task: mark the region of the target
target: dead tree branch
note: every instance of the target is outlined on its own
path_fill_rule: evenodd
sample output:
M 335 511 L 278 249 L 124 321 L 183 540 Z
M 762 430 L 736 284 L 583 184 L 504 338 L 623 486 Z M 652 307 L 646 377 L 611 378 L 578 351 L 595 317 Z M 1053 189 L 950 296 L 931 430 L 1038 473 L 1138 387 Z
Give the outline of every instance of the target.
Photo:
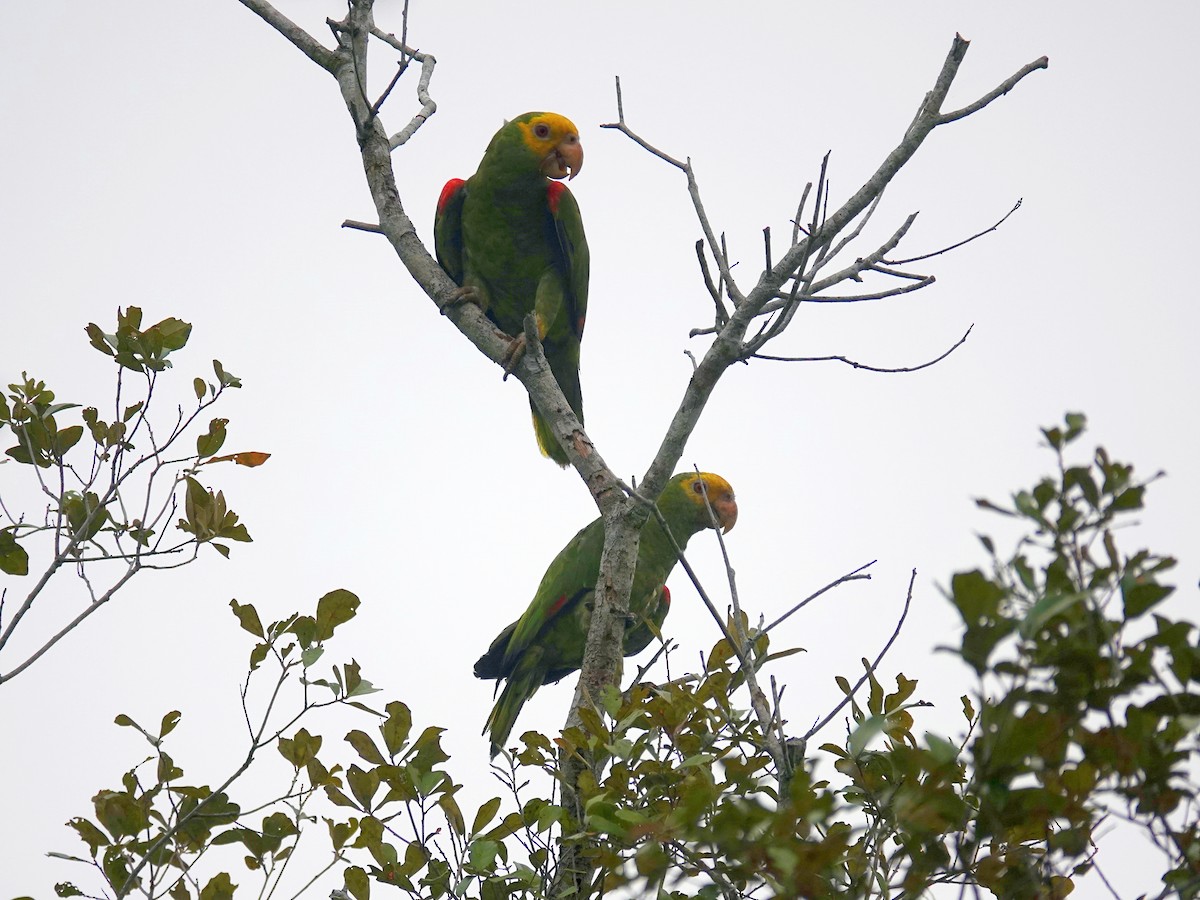
M 889 368 L 873 366 L 855 361 L 841 355 L 814 357 L 787 357 L 762 354 L 756 354 L 755 358 L 767 360 L 787 362 L 821 362 L 832 361 L 841 362 L 857 369 L 886 374 L 894 374 L 914 372 L 935 365 L 943 360 L 965 343 L 973 327 L 973 323 L 958 341 L 940 355 L 931 360 L 914 366 Z

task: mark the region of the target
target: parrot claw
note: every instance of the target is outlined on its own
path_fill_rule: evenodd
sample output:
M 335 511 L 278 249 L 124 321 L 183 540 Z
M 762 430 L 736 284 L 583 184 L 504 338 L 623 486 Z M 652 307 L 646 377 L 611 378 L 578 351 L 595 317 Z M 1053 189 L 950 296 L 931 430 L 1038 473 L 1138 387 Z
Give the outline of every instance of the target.
M 504 373 L 502 380 L 506 380 L 509 375 L 514 371 L 521 360 L 525 352 L 527 342 L 524 334 L 520 334 L 515 338 L 513 338 L 505 355 L 503 363 Z
M 471 302 L 483 306 L 478 291 L 473 285 L 466 285 L 455 289 L 444 302 L 439 304 L 439 312 L 444 316 L 448 308 L 464 302 Z

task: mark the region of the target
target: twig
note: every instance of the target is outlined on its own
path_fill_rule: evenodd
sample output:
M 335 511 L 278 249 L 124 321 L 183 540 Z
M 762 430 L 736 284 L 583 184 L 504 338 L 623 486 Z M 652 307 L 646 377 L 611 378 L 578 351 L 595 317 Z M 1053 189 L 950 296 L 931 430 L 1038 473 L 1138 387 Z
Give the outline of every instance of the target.
M 616 76 L 616 95 L 618 110 L 618 122 L 603 124 L 599 127 L 618 130 L 646 150 L 657 157 L 683 171 L 686 175 L 689 194 L 693 202 L 693 206 L 711 250 L 717 261 L 722 280 L 731 299 L 735 306 L 739 304 L 743 298 L 731 275 L 727 256 L 724 252 L 723 240 L 719 245 L 701 199 L 693 167 L 689 158 L 686 162 L 681 162 L 655 147 L 630 129 L 625 122 L 623 107 L 623 98 L 619 76 Z
M 787 357 L 764 354 L 754 354 L 754 358 L 774 361 L 795 362 L 816 362 L 835 361 L 847 364 L 854 368 L 872 372 L 888 374 L 909 373 L 930 367 L 945 359 L 966 341 L 973 328 L 973 323 L 960 339 L 936 358 L 914 366 L 890 368 L 872 366 L 852 360 L 844 356 L 804 357 Z
M 805 303 L 819 303 L 832 304 L 866 302 L 894 297 L 925 288 L 935 283 L 937 279 L 933 276 L 923 276 L 920 281 L 914 282 L 897 287 L 871 293 L 848 295 L 807 295 L 803 298 Z
M 385 234 L 384 229 L 377 224 L 362 222 L 355 220 L 347 219 L 342 223 L 341 227 L 351 229 L 380 234 Z
M 905 259 L 895 260 L 883 259 L 883 263 L 890 266 L 902 265 L 931 258 L 949 252 L 965 245 L 985 235 L 995 231 L 1013 214 L 1021 207 L 1024 198 L 1019 198 L 1014 205 L 1003 217 L 990 227 L 970 237 L 949 246 L 933 252 Z
M 862 574 L 864 570 L 874 565 L 878 560 L 873 560 L 867 563 L 829 583 L 812 593 L 762 629 L 762 633 L 767 634 L 776 626 L 780 624 L 805 606 L 833 588 L 850 581 L 857 580 L 871 580 L 871 573 Z
M 437 106 L 429 93 L 429 87 L 437 62 L 435 56 L 407 47 L 407 18 L 408 4 L 406 0 L 404 9 L 402 37 L 398 40 L 393 34 L 386 33 L 375 27 L 371 27 L 371 35 L 398 50 L 402 55 L 421 64 L 421 73 L 419 77 L 416 91 L 421 107 L 404 128 L 389 138 L 389 147 L 394 150 L 408 141 L 424 123 L 436 112 Z
M 982 109 L 999 97 L 1005 95 L 1025 77 L 1036 70 L 1048 68 L 1049 61 L 1046 55 L 1028 64 L 992 91 L 965 107 L 950 113 L 941 114 L 937 120 L 936 125 L 946 124 L 968 116 Z M 955 35 L 957 39 L 962 40 L 960 36 Z
M 898 621 L 890 637 L 875 659 L 843 699 L 822 719 L 807 732 L 802 739 L 806 743 L 838 714 L 851 700 L 856 692 L 877 669 L 884 656 L 896 640 L 905 621 L 910 607 L 917 570 L 913 568 L 902 612 Z

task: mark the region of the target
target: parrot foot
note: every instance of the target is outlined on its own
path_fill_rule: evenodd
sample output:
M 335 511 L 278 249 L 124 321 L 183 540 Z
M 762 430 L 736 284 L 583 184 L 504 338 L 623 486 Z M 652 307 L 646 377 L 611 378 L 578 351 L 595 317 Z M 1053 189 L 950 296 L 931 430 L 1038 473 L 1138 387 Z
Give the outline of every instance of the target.
M 473 285 L 467 285 L 458 288 L 453 292 L 449 296 L 443 303 L 439 304 L 439 312 L 444 316 L 448 308 L 464 302 L 471 302 L 482 307 L 482 301 L 478 291 Z
M 523 333 L 512 339 L 503 361 L 504 375 L 502 380 L 506 380 L 509 375 L 514 371 L 521 360 L 526 350 L 527 341 Z

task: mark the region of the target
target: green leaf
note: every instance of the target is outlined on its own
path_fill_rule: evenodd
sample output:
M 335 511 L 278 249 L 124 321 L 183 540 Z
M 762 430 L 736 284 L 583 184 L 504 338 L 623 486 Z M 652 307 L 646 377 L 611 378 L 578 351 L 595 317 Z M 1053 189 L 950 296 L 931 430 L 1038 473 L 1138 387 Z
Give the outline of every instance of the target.
M 265 633 L 259 616 L 253 604 L 239 604 L 236 599 L 232 599 L 230 605 L 242 628 L 256 637 L 265 639 Z
M 494 797 L 482 805 L 477 812 L 472 825 L 470 833 L 473 836 L 477 834 L 490 823 L 495 816 L 501 804 L 501 797 Z
M 226 429 L 229 420 L 225 418 L 217 418 L 211 419 L 208 431 L 204 434 L 197 437 L 196 445 L 197 449 L 197 455 L 202 458 L 214 455 L 219 451 L 226 439 Z
M 1157 716 L 1200 716 L 1200 694 L 1188 693 L 1168 694 L 1157 697 L 1144 704 L 1141 708 L 1145 711 Z
M 214 371 L 217 377 L 218 383 L 223 387 L 239 388 L 242 386 L 239 378 L 226 371 L 223 367 L 220 361 L 214 359 L 213 362 Z
M 1162 585 L 1152 581 L 1143 581 L 1136 579 L 1122 579 L 1121 588 L 1126 619 L 1132 619 L 1142 615 L 1165 600 L 1174 592 L 1174 586 Z
M 175 710 L 164 715 L 161 721 L 159 733 L 159 739 L 163 738 L 175 729 L 181 719 L 181 711 Z
M 234 895 L 237 885 L 232 884 L 229 874 L 222 872 L 211 878 L 199 894 L 199 900 L 233 900 Z
M 326 594 L 318 600 L 316 619 L 316 640 L 326 640 L 332 637 L 336 627 L 352 619 L 356 613 L 360 600 L 356 595 L 346 589 L 337 589 Z
M 365 761 L 378 765 L 385 765 L 385 760 L 371 738 L 364 732 L 360 730 L 353 730 L 346 735 L 345 739 Z
M 23 576 L 28 574 L 29 559 L 28 554 L 17 542 L 14 535 L 14 528 L 0 529 L 0 571 L 10 575 Z
M 94 323 L 90 323 L 86 326 L 85 331 L 89 338 L 89 342 L 93 347 L 106 355 L 111 357 L 115 355 L 113 349 L 116 345 L 116 340 L 115 336 L 106 335 L 100 327 Z
M 193 325 L 172 317 L 162 320 L 147 331 L 157 332 L 161 339 L 161 344 L 165 351 L 163 355 L 181 349 L 187 344 Z
M 407 741 L 411 731 L 412 719 L 410 710 L 405 704 L 399 701 L 394 701 L 387 704 L 385 708 L 388 717 L 384 723 L 379 727 L 389 755 L 393 756 L 400 751 Z
M 1005 598 L 1005 591 L 989 580 L 978 569 L 969 572 L 959 573 L 953 576 L 951 584 L 951 598 L 967 625 L 979 624 L 981 620 L 994 618 L 998 615 L 1000 602 Z
M 1138 485 L 1126 489 L 1117 495 L 1114 499 L 1111 505 L 1111 509 L 1116 510 L 1131 510 L 1143 508 L 1143 498 L 1146 486 Z
M 318 753 L 323 740 L 321 736 L 313 736 L 306 729 L 300 728 L 292 739 L 280 738 L 277 745 L 280 753 L 287 761 L 297 768 L 301 768 Z
M 471 842 L 469 849 L 469 866 L 478 872 L 492 873 L 495 869 L 496 859 L 500 852 L 501 845 L 497 842 L 484 839 Z
M 150 821 L 145 811 L 129 794 L 107 790 L 102 790 L 92 798 L 95 811 L 100 823 L 114 838 L 133 837 L 148 827 Z
M 259 643 L 252 649 L 249 660 L 249 667 L 251 671 L 256 670 L 266 658 L 270 649 L 270 645 L 266 643 Z
M 975 712 L 970 696 L 963 694 L 961 700 L 964 716 L 969 723 L 975 719 Z
M 367 874 L 360 866 L 350 866 L 344 872 L 344 883 L 346 891 L 350 893 L 354 900 L 369 900 L 370 892 L 370 884 Z
M 82 841 L 88 845 L 91 856 L 95 858 L 100 847 L 107 847 L 110 843 L 109 838 L 102 833 L 91 821 L 81 818 L 73 818 L 67 824 L 76 831 Z
M 851 756 L 858 757 L 866 748 L 872 739 L 883 731 L 888 723 L 887 716 L 877 715 L 872 715 L 859 724 L 850 735 L 846 746 Z
M 1029 638 L 1039 633 L 1043 626 L 1052 619 L 1085 600 L 1086 594 L 1075 593 L 1050 595 L 1041 598 L 1027 611 L 1020 625 L 1020 634 L 1024 637 Z
M 68 451 L 78 443 L 82 436 L 84 429 L 82 425 L 73 425 L 58 431 L 55 436 L 53 444 L 54 453 L 61 460 Z

